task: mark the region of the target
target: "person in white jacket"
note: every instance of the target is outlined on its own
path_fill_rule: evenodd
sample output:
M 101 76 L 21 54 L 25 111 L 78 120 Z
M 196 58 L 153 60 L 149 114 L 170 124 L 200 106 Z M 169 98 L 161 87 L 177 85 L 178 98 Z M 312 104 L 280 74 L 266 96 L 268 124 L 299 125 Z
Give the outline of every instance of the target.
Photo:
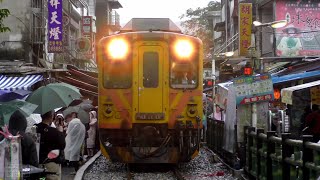
M 66 146 L 64 150 L 65 155 L 65 159 L 69 161 L 71 165 L 73 165 L 76 172 L 79 168 L 80 152 L 82 144 L 84 143 L 85 135 L 86 132 L 85 127 L 81 121 L 77 117 L 77 113 L 75 112 L 69 112 L 71 113 L 66 115 L 66 121 L 69 122 L 66 133 L 67 134 L 66 139 Z
M 90 120 L 89 124 L 90 128 L 87 132 L 88 132 L 88 137 L 86 141 L 87 143 L 87 148 L 88 156 L 89 158 L 93 156 L 94 154 L 95 146 L 96 130 L 97 119 L 96 115 L 96 111 L 91 111 L 89 112 Z

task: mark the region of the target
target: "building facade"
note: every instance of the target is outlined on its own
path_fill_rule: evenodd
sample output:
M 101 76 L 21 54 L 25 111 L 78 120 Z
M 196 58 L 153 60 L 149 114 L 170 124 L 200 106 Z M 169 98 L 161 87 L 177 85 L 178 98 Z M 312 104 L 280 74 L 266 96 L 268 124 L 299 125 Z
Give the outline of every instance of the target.
M 9 9 L 10 13 L 9 17 L 5 18 L 3 23 L 10 28 L 10 32 L 0 33 L 0 64 L 13 65 L 19 60 L 20 64 L 47 69 L 60 69 L 66 68 L 66 65 L 73 65 L 83 70 L 92 71 L 96 71 L 95 54 L 95 45 L 100 38 L 106 35 L 110 35 L 120 29 L 120 17 L 114 9 L 122 8 L 121 4 L 116 0 L 107 1 L 103 0 L 57 0 L 57 5 L 61 3 L 62 7 L 62 29 L 58 29 L 62 34 L 61 51 L 57 52 L 53 52 L 48 49 L 49 43 L 50 30 L 47 26 L 53 21 L 49 17 L 50 1 L 40 0 L 26 0 L 22 1 L 14 0 L 3 0 L 0 7 Z

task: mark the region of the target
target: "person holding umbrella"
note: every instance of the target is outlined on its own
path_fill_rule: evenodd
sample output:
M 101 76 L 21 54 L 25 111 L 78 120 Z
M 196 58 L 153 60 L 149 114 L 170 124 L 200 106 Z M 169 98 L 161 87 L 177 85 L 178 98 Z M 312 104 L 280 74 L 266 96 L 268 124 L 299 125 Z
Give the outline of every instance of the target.
M 78 111 L 76 107 L 69 107 L 64 111 L 64 115 L 66 120 L 68 124 L 68 127 L 66 133 L 67 134 L 66 139 L 66 146 L 64 150 L 65 155 L 65 159 L 69 161 L 71 165 L 73 165 L 75 169 L 77 172 L 79 168 L 80 152 L 82 144 L 84 143 L 86 130 L 84 125 L 79 118 L 77 118 Z

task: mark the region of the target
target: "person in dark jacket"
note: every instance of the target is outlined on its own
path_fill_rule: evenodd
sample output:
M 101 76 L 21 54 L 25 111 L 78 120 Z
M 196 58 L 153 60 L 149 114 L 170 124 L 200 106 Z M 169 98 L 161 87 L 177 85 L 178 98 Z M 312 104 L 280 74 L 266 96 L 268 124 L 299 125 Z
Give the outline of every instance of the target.
M 38 157 L 35 143 L 31 137 L 25 133 L 25 131 L 27 127 L 27 121 L 25 116 L 18 110 L 11 115 L 9 122 L 9 131 L 12 135 L 16 135 L 18 134 L 22 136 L 21 140 L 22 158 L 22 163 L 25 164 L 31 165 L 36 167 L 39 165 L 38 161 Z
M 47 170 L 47 171 L 55 173 L 56 174 L 48 175 L 46 179 L 51 180 L 60 180 L 61 178 L 61 162 L 63 151 L 65 147 L 65 138 L 63 132 L 61 132 L 56 128 L 51 127 L 51 125 L 53 121 L 54 114 L 53 110 L 41 115 L 42 121 L 42 122 L 38 124 L 36 124 L 37 128 L 37 133 L 40 133 L 41 136 L 40 141 L 40 150 L 39 161 Z M 50 160 L 47 158 L 50 151 L 52 151 L 53 150 L 60 150 L 60 154 L 59 157 Z
M 313 136 L 313 140 L 312 141 L 316 143 L 320 140 L 320 113 L 319 106 L 315 104 L 312 107 L 312 111 L 306 118 L 306 126 L 310 128 L 310 132 Z

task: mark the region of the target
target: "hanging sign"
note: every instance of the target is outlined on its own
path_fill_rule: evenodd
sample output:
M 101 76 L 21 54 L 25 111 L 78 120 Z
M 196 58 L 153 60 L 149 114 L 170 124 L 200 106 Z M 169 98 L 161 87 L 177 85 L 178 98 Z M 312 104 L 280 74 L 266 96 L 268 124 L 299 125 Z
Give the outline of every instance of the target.
M 48 52 L 51 53 L 59 53 L 63 52 L 63 41 L 62 43 L 63 37 L 63 23 L 62 18 L 63 20 L 62 7 L 62 0 L 48 0 L 48 37 L 49 41 L 48 46 Z
M 239 51 L 240 49 L 239 55 L 242 56 L 247 56 L 248 52 L 248 49 L 251 45 L 251 35 L 252 17 L 252 3 L 239 3 Z
M 270 101 L 274 100 L 274 96 L 273 85 L 271 78 L 272 77 L 268 74 L 264 75 L 254 76 L 235 78 L 233 81 L 235 89 L 236 101 L 237 105 L 242 104 L 246 104 L 255 103 L 263 101 Z

